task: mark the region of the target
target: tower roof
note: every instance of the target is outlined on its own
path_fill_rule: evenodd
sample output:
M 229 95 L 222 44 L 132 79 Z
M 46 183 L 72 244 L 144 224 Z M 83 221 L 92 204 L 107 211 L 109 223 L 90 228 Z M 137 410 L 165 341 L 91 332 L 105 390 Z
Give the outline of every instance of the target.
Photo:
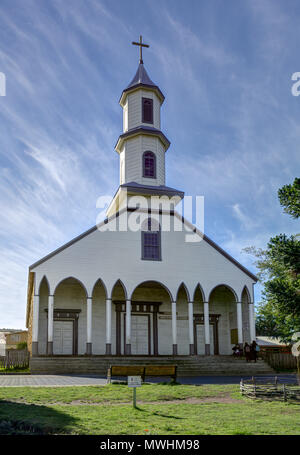
M 133 87 L 134 86 L 140 84 L 156 87 L 156 86 L 150 78 L 143 64 L 141 62 L 138 67 L 137 71 L 134 77 L 130 83 L 127 87 L 126 90 Z
M 159 88 L 150 78 L 143 64 L 144 63 L 139 63 L 139 64 L 138 68 L 134 77 L 127 87 L 123 90 L 120 100 L 120 104 L 122 105 L 124 100 L 127 93 L 138 88 L 139 87 L 144 87 L 147 89 L 153 89 L 157 94 L 161 101 L 161 103 L 163 102 L 165 98 L 163 94 Z

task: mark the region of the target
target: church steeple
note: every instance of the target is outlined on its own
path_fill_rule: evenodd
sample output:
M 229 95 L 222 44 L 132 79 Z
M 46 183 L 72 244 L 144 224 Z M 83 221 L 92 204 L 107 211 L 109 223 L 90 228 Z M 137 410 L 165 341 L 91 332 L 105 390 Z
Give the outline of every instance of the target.
M 139 65 L 134 77 L 129 84 L 123 91 L 119 102 L 123 109 L 123 134 L 120 135 L 115 148 L 120 156 L 120 185 L 133 182 L 143 185 L 149 185 L 154 186 L 165 185 L 165 153 L 169 147 L 170 143 L 161 130 L 160 114 L 161 106 L 165 98 L 159 87 L 150 78 L 144 66 L 141 51 L 142 47 L 150 47 L 142 43 L 142 37 L 140 37 L 140 42 L 135 44 L 140 46 L 140 60 Z
M 112 207 L 107 211 L 110 215 L 119 205 L 116 200 L 125 188 L 133 195 L 143 193 L 146 197 L 150 195 L 175 194 L 182 198 L 184 193 L 165 186 L 165 153 L 170 146 L 170 142 L 161 130 L 161 119 L 160 110 L 165 98 L 161 90 L 150 78 L 143 64 L 141 48 L 150 46 L 142 44 L 142 36 L 139 43 L 132 43 L 140 46 L 140 62 L 134 77 L 129 84 L 123 91 L 119 102 L 123 110 L 123 133 L 119 136 L 115 149 L 120 157 L 120 187 L 112 203 Z

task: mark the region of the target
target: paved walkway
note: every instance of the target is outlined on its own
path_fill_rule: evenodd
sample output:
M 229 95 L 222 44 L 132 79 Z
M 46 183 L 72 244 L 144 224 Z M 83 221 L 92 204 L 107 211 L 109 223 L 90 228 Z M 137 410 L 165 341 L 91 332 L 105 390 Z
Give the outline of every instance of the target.
M 102 376 L 103 377 L 92 375 L 14 375 L 0 375 L 0 387 L 22 387 L 26 386 L 49 387 L 76 386 L 86 386 L 105 385 L 107 382 L 106 377 Z M 239 384 L 241 376 L 201 376 L 197 377 L 179 377 L 178 382 L 185 384 L 201 385 L 202 384 Z M 286 378 L 285 382 L 294 382 L 297 376 L 292 374 L 286 375 L 277 374 L 278 378 Z M 155 383 L 169 380 L 166 378 L 147 378 L 146 382 L 151 382 Z M 125 380 L 125 378 L 120 378 L 120 380 Z M 245 379 L 251 377 L 243 377 Z
M 107 381 L 106 382 L 106 378 L 97 376 L 88 376 L 66 375 L 0 375 L 0 387 L 11 387 L 34 386 L 44 387 L 62 386 L 66 386 L 105 385 Z

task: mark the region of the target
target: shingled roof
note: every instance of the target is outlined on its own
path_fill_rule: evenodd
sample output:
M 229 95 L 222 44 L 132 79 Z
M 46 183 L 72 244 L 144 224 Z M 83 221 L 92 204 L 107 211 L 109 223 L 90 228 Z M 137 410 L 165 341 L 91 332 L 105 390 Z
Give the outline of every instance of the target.
M 163 102 L 165 98 L 159 87 L 151 80 L 143 64 L 141 63 L 140 63 L 134 77 L 127 87 L 123 90 L 120 100 L 121 101 L 123 96 L 126 92 L 130 91 L 139 87 L 151 88 L 157 91 L 158 96 L 161 98 L 161 102 Z

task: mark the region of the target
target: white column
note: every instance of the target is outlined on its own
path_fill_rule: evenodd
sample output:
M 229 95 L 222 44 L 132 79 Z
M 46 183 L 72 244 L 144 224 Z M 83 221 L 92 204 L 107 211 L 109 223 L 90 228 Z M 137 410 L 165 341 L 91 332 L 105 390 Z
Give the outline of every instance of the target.
M 173 350 L 173 355 L 177 355 L 177 327 L 176 308 L 176 302 L 172 302 L 172 332 Z
M 53 323 L 54 303 L 54 297 L 53 295 L 49 295 L 48 300 L 48 355 L 52 355 L 53 353 Z
M 208 302 L 204 302 L 204 322 L 205 340 L 205 355 L 210 355 L 210 335 L 209 316 L 209 304 Z
M 37 357 L 38 353 L 38 343 L 39 323 L 39 295 L 34 295 L 33 298 L 33 309 L 32 330 L 32 355 Z
M 188 314 L 189 332 L 189 339 L 190 351 L 190 355 L 193 355 L 194 353 L 194 332 L 193 313 L 193 302 L 189 302 L 188 305 Z
M 110 299 L 106 299 L 106 342 L 107 344 L 111 344 L 111 299 L 109 298 Z
M 39 316 L 39 295 L 34 295 L 33 298 L 33 311 L 32 330 L 32 342 L 38 342 Z
M 87 355 L 91 355 L 92 353 L 92 297 L 87 297 L 87 336 L 86 353 Z
M 238 337 L 238 344 L 243 345 L 243 335 L 242 328 L 243 330 L 242 317 L 242 304 L 241 302 L 237 302 L 237 319 Z
M 250 335 L 250 342 L 256 340 L 255 320 L 254 307 L 254 303 L 249 303 L 249 317 Z
M 107 298 L 106 301 L 106 355 L 111 355 L 111 298 Z
M 131 354 L 131 300 L 126 300 L 126 340 L 125 353 L 127 354 Z

